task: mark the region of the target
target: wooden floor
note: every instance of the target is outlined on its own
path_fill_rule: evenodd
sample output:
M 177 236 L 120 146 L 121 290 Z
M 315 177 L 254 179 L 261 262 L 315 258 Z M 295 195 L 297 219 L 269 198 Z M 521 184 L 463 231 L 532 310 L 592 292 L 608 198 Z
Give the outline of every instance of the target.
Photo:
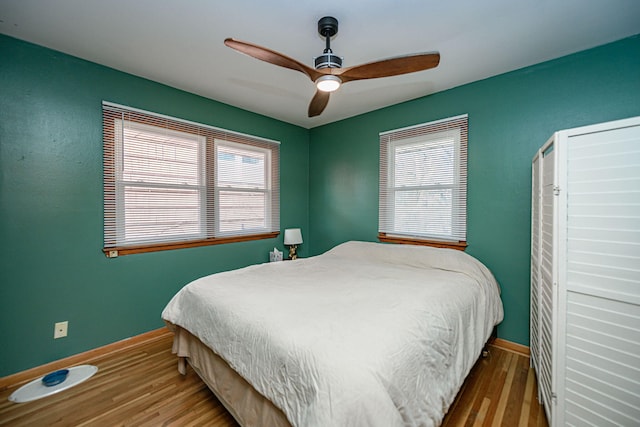
M 93 358 L 84 362 L 98 366 L 99 372 L 86 382 L 55 395 L 31 402 L 18 404 L 7 401 L 10 394 L 23 383 L 12 385 L 0 391 L 0 426 L 192 426 L 237 427 L 238 425 L 191 369 L 185 377 L 177 373 L 177 359 L 171 352 L 171 335 L 164 335 L 136 347 Z M 536 398 L 536 388 L 528 357 L 492 346 L 489 357 L 480 360 L 473 369 L 443 422 L 443 426 L 547 426 L 543 412 Z
M 534 372 L 529 365 L 529 357 L 493 346 L 489 346 L 489 356 L 481 359 L 476 363 L 463 385 L 443 422 L 442 427 L 463 426 L 539 426 L 544 427 L 548 426 L 544 411 L 537 399 L 538 392 Z

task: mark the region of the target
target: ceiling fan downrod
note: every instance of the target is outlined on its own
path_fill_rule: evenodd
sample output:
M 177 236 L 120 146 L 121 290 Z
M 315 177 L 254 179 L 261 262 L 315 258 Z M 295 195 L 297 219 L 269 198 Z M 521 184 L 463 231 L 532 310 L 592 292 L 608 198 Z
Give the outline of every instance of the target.
M 327 16 L 322 18 L 318 22 L 318 30 L 319 34 L 325 37 L 326 45 L 322 55 L 319 56 L 314 59 L 315 70 L 327 68 L 342 68 L 342 59 L 333 53 L 330 46 L 330 40 L 338 31 L 338 22 L 336 18 Z

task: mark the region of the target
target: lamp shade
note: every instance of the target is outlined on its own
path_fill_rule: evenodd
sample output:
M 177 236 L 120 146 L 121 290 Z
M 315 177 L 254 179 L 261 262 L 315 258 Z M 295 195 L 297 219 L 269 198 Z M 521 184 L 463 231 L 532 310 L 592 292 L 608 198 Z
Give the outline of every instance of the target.
M 284 244 L 287 245 L 295 245 L 303 243 L 302 235 L 301 232 L 300 228 L 295 228 L 291 229 L 285 229 L 284 238 Z

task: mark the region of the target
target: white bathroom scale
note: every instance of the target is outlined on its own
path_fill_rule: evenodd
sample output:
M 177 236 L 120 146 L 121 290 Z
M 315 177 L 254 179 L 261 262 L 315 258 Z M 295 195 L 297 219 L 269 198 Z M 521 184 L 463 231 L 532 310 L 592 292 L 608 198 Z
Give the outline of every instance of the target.
M 45 386 L 43 382 L 44 376 L 34 380 L 24 385 L 10 395 L 8 400 L 17 403 L 22 403 L 32 401 L 58 393 L 70 388 L 83 382 L 95 374 L 98 370 L 97 366 L 89 365 L 82 365 L 68 368 L 68 373 L 65 379 L 58 384 L 50 386 Z

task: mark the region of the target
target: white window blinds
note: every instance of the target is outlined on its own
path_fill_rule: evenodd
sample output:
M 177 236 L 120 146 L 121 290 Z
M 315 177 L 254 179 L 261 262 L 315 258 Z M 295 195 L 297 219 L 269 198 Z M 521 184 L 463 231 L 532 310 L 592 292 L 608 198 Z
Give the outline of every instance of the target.
M 466 184 L 468 117 L 464 115 L 387 132 L 380 133 L 380 182 L 379 231 L 381 235 L 413 239 L 420 239 L 453 242 L 466 242 Z
M 271 151 L 267 149 L 261 149 L 257 147 L 248 147 L 222 140 L 216 140 L 215 146 L 216 172 L 215 177 L 216 199 L 219 215 L 217 221 L 217 229 L 220 234 L 229 234 L 240 233 L 244 230 L 258 230 L 267 228 L 270 216 L 270 203 L 269 172 L 271 163 L 270 159 Z
M 279 232 L 279 143 L 186 121 L 104 102 L 103 107 L 104 169 L 104 253 L 129 248 L 198 241 L 204 244 L 215 244 L 218 239 L 242 236 L 252 236 Z

